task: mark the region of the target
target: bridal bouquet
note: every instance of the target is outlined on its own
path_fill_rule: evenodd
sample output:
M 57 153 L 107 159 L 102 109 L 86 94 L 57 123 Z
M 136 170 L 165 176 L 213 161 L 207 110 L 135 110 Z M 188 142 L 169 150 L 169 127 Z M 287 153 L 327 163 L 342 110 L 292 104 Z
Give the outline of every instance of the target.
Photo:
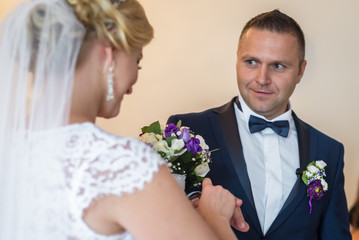
M 188 127 L 181 126 L 181 120 L 176 125 L 172 123 L 168 124 L 165 128 L 161 128 L 160 122 L 156 121 L 150 125 L 142 128 L 142 132 L 139 137 L 140 140 L 152 146 L 152 147 L 167 163 L 172 172 L 176 176 L 182 176 L 185 180 L 185 186 L 181 187 L 188 189 L 200 185 L 206 174 L 210 171 L 209 166 L 211 159 L 211 153 L 208 146 L 202 136 L 194 134 Z

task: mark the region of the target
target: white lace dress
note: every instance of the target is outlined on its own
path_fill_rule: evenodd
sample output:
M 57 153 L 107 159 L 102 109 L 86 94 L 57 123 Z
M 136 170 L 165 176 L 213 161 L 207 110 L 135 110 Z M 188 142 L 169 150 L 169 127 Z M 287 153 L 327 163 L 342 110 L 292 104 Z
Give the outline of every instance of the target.
M 36 134 L 33 143 L 31 156 L 41 164 L 42 169 L 46 169 L 46 173 L 40 173 L 35 171 L 32 180 L 37 187 L 36 191 L 43 193 L 34 206 L 40 209 L 36 214 L 33 224 L 39 224 L 36 218 L 41 221 L 47 220 L 44 232 L 49 235 L 46 239 L 58 240 L 62 239 L 73 240 L 83 239 L 90 240 L 114 239 L 129 240 L 135 239 L 128 233 L 109 236 L 100 235 L 91 230 L 82 219 L 83 211 L 90 206 L 93 200 L 109 194 L 120 196 L 125 193 L 131 193 L 144 188 L 145 183 L 150 182 L 163 161 L 150 147 L 136 139 L 121 137 L 105 132 L 92 123 L 71 124 L 62 128 Z

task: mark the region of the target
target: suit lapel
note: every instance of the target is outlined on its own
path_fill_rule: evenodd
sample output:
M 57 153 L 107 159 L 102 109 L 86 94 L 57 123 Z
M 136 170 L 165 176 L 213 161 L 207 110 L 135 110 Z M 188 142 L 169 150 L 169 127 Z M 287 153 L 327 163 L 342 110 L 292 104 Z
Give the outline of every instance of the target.
M 294 112 L 292 113 L 295 124 L 297 132 L 298 138 L 299 155 L 300 163 L 300 168 L 297 180 L 282 208 L 277 217 L 269 229 L 266 235 L 270 234 L 273 231 L 292 213 L 306 194 L 306 185 L 302 181 L 301 177 L 302 173 L 306 168 L 310 161 L 310 133 L 308 127 L 298 118 Z
M 238 190 L 239 196 L 244 201 L 244 206 L 241 210 L 247 212 L 253 223 L 258 232 L 261 232 L 261 227 L 257 215 L 253 198 L 250 181 L 248 175 L 243 153 L 242 148 L 240 137 L 238 132 L 238 128 L 233 105 L 236 98 L 233 98 L 230 102 L 223 106 L 215 110 L 218 114 L 218 118 L 220 127 L 219 131 L 216 132 L 216 138 L 219 139 L 224 138 L 224 141 L 217 141 L 225 144 L 220 148 L 227 149 L 230 157 L 230 161 L 224 161 L 226 168 L 229 173 L 234 185 Z M 218 125 L 218 123 L 213 122 L 213 126 Z

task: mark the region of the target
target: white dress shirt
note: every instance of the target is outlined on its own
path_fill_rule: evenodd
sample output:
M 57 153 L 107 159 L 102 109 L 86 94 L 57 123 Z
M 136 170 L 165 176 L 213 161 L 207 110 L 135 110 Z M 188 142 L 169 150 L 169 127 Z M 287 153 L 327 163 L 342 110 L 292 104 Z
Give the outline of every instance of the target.
M 264 117 L 253 112 L 246 104 L 239 94 L 239 100 L 241 105 L 242 111 L 234 104 L 235 113 L 242 145 L 243 147 L 243 152 L 251 185 L 255 205 L 260 224 L 262 228 L 263 234 L 265 234 L 277 216 L 294 185 L 297 179 L 296 170 L 300 166 L 297 133 L 293 118 L 291 109 L 274 119 L 269 120 Z M 290 127 L 288 137 L 282 137 L 275 133 L 271 128 L 267 128 L 259 132 L 251 134 L 249 130 L 248 123 L 251 114 L 269 121 L 288 120 Z

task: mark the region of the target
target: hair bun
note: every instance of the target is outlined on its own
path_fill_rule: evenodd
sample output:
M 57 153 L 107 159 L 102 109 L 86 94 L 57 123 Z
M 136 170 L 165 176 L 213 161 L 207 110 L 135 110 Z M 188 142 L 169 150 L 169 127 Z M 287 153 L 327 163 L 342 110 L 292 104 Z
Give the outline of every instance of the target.
M 95 18 L 100 17 L 97 15 L 101 14 L 102 11 L 100 11 L 99 7 L 96 0 L 67 0 L 67 1 L 73 9 L 73 10 L 79 21 L 81 21 L 86 27 L 90 27 L 94 24 L 92 22 Z M 102 1 L 105 2 L 107 1 Z
M 153 38 L 153 29 L 149 23 L 142 7 L 137 0 L 67 0 L 68 3 L 72 8 L 79 21 L 90 31 L 92 30 L 96 32 L 96 35 L 99 39 L 111 42 L 114 47 L 118 48 L 122 48 L 131 52 L 132 49 L 141 47 L 148 43 Z

